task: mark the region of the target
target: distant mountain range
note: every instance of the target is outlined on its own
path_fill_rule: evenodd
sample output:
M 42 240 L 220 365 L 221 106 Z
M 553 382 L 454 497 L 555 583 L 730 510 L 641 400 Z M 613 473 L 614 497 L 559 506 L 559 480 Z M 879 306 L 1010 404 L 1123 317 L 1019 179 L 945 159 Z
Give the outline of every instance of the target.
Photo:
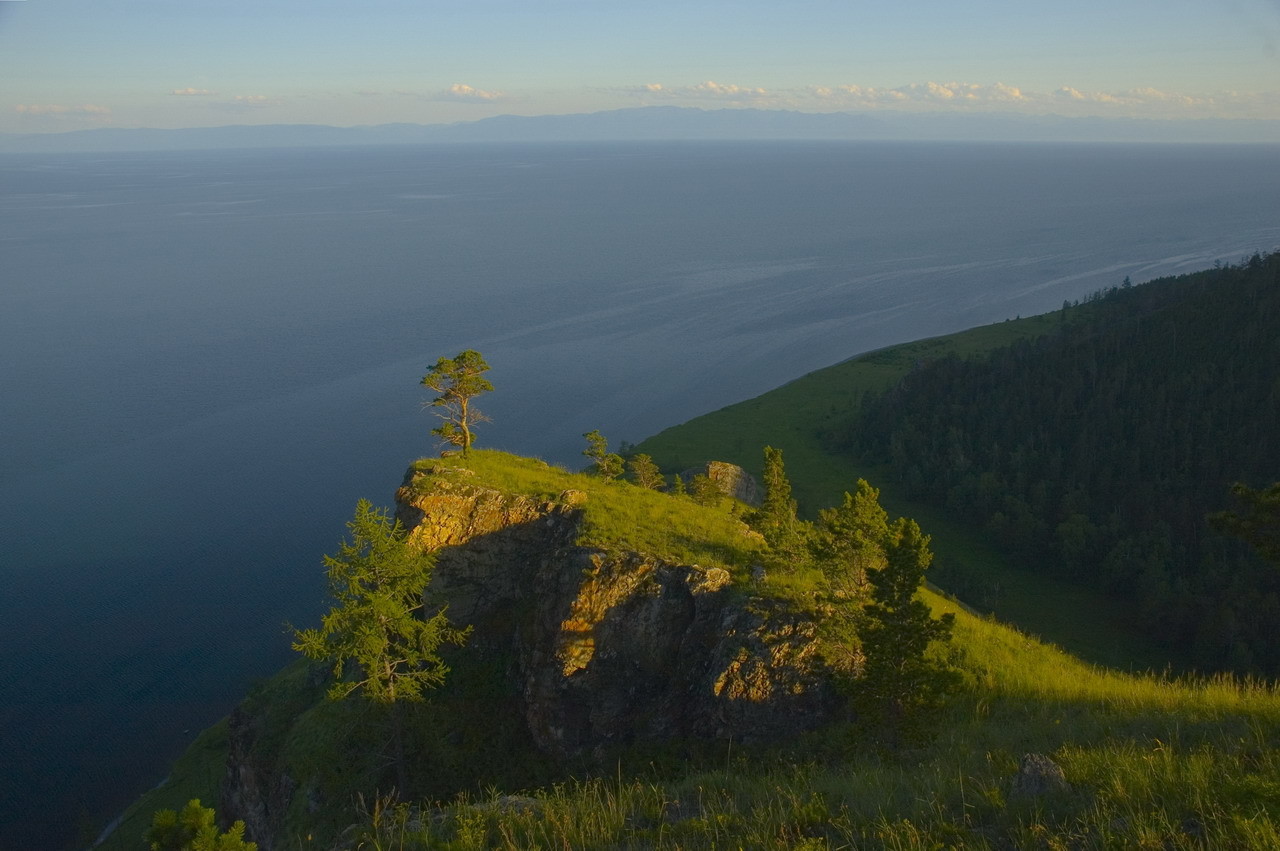
M 864 113 L 805 113 L 785 110 L 729 109 L 708 110 L 668 106 L 632 108 L 581 114 L 534 116 L 503 115 L 470 122 L 428 125 L 403 123 L 348 127 L 307 124 L 242 125 L 187 129 L 107 128 L 38 134 L 0 134 L 0 152 L 73 152 L 478 143 L 590 141 L 707 140 L 884 140 L 929 141 L 1262 143 L 1280 143 L 1280 120 L 1242 119 L 1161 120 L 1019 115 L 990 113 L 954 114 L 892 112 Z

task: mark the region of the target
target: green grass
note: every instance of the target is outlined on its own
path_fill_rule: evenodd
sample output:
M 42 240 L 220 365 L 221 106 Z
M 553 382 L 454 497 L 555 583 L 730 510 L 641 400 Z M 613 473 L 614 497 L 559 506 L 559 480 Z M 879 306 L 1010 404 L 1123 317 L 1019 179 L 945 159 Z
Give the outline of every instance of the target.
M 700 766 L 686 773 L 656 768 L 524 788 L 500 783 L 489 792 L 474 791 L 409 806 L 366 800 L 363 816 L 353 804 L 323 813 L 331 832 L 358 822 L 357 846 L 368 849 L 841 848 L 1275 848 L 1280 835 L 1280 698 L 1275 685 L 1224 678 L 1204 679 L 1133 675 L 1095 666 L 990 619 L 975 616 L 953 601 L 925 591 L 933 609 L 956 613 L 955 661 L 965 673 L 965 688 L 937 722 L 937 737 L 926 746 L 893 755 L 860 747 L 855 724 L 838 724 L 782 749 L 748 751 L 727 745 L 721 767 Z M 214 778 L 208 756 L 219 747 L 216 727 L 175 768 L 173 783 L 146 799 L 106 847 L 134 848 L 154 809 L 213 794 L 204 787 L 186 784 L 187 767 L 205 764 L 191 779 Z M 1025 752 L 1045 753 L 1062 765 L 1069 787 L 1061 793 L 1029 802 L 1010 799 L 1011 780 Z M 257 700 L 297 688 L 291 668 L 282 682 L 260 688 Z M 309 847 L 303 831 L 280 847 Z M 475 752 L 473 760 L 500 760 L 503 754 Z M 294 731 L 291 747 L 307 734 Z
M 748 567 L 760 560 L 762 544 L 758 537 L 747 533 L 745 525 L 732 514 L 732 501 L 726 500 L 718 507 L 701 506 L 688 497 L 673 497 L 620 480 L 608 481 L 593 475 L 570 472 L 541 461 L 490 450 L 473 450 L 467 460 L 454 457 L 445 462 L 426 458 L 415 463 L 418 469 L 449 477 L 449 468 L 463 466 L 477 474 L 466 483 L 554 502 L 564 491 L 575 490 L 586 494 L 584 523 L 577 543 L 582 546 L 634 551 L 680 563 L 727 569 L 738 583 L 749 578 Z
M 268 710 L 264 734 L 301 776 L 319 777 L 326 804 L 321 813 L 306 812 L 306 795 L 297 797 L 282 848 L 308 847 L 308 836 L 332 836 L 357 823 L 353 846 L 369 849 L 591 848 L 1275 848 L 1280 839 L 1280 699 L 1276 685 L 1227 677 L 1204 679 L 1132 673 L 1096 665 L 979 613 L 928 589 L 921 594 L 934 610 L 957 615 L 950 660 L 963 674 L 963 688 L 936 720 L 931 742 L 891 754 L 867 742 L 852 717 L 780 746 L 725 745 L 720 755 L 691 762 L 623 753 L 612 777 L 601 777 L 584 767 L 551 769 L 532 752 L 505 685 L 506 661 L 468 667 L 461 654 L 445 687 L 413 715 L 415 765 L 438 783 L 436 797 L 410 804 L 358 798 L 350 791 L 378 772 L 378 727 L 356 707 L 325 704 L 307 708 L 319 693 L 298 664 L 255 690 L 248 700 Z M 474 475 L 456 472 L 460 459 L 419 461 L 419 468 L 461 483 L 556 501 L 568 489 L 586 493 L 580 545 L 627 548 L 682 562 L 724 566 L 740 579 L 761 548 L 726 507 L 717 508 L 495 452 L 476 452 L 465 463 Z M 213 804 L 225 752 L 225 727 L 204 733 L 165 785 L 135 807 L 109 847 L 130 847 L 158 807 L 177 807 L 193 796 Z M 1069 787 L 1039 800 L 1015 800 L 1009 790 L 1021 756 L 1030 752 L 1046 754 L 1063 767 Z M 779 573 L 771 592 L 804 593 L 814 577 Z M 983 550 L 957 533 L 973 552 L 949 557 L 983 559 Z
M 705 415 L 666 430 L 640 443 L 635 451 L 648 453 L 667 471 L 680 470 L 716 459 L 735 463 L 760 476 L 763 446 L 781 448 L 802 517 L 815 517 L 819 509 L 836 504 L 860 477 L 881 489 L 881 504 L 893 515 L 913 517 L 932 538 L 936 557 L 930 576 L 940 586 L 961 596 L 974 608 L 1000 617 L 1094 662 L 1129 670 L 1180 668 L 1178 657 L 1133 628 L 1126 609 L 1102 593 L 1019 569 L 987 543 L 981 533 L 955 521 L 936 508 L 908 500 L 895 488 L 886 467 L 863 464 L 847 455 L 830 452 L 819 437 L 822 428 L 832 422 L 849 420 L 865 393 L 881 391 L 902 379 L 919 360 L 951 355 L 972 356 L 1015 341 L 1051 333 L 1064 320 L 1061 313 L 1053 313 L 981 327 L 951 335 L 904 344 L 865 354 L 807 375 L 763 395 Z M 1090 304 L 1071 310 L 1069 321 L 1081 321 L 1090 313 Z
M 998 623 L 972 615 L 950 600 L 925 592 L 934 610 L 956 612 L 957 663 L 966 674 L 966 688 L 937 722 L 937 737 L 928 745 L 893 755 L 860 748 L 855 725 L 837 725 L 796 744 L 792 751 L 726 753 L 723 767 L 672 777 L 658 771 L 584 779 L 537 789 L 515 800 L 498 794 L 462 796 L 448 803 L 382 809 L 364 825 L 366 848 L 636 848 L 1274 848 L 1280 837 L 1280 702 L 1275 685 L 1221 678 L 1207 680 L 1126 674 L 1093 666 Z M 1068 788 L 1032 801 L 1011 798 L 1011 780 L 1025 752 L 1046 753 L 1063 767 Z
M 713 460 L 732 461 L 759 476 L 762 466 L 762 449 L 766 444 L 783 449 L 788 473 L 803 513 L 813 517 L 818 509 L 835 503 L 861 474 L 858 466 L 825 452 L 817 438 L 817 431 L 835 417 L 844 418 L 857 407 L 864 393 L 884 390 L 904 377 L 918 361 L 950 355 L 968 356 L 1022 339 L 1050 333 L 1061 322 L 1056 313 L 981 327 L 956 334 L 914 342 L 868 353 L 804 376 L 763 395 L 727 407 L 666 430 L 637 444 L 635 451 L 650 454 L 666 472 L 675 472 Z

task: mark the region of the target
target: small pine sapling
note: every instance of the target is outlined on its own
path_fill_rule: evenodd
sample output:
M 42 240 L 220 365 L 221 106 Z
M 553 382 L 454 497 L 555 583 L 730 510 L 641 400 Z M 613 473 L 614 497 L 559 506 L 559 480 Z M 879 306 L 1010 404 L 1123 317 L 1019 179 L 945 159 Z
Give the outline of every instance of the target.
M 662 488 L 664 484 L 664 478 L 659 468 L 649 455 L 641 453 L 633 456 L 627 461 L 627 465 L 637 485 L 647 489 L 657 490 Z

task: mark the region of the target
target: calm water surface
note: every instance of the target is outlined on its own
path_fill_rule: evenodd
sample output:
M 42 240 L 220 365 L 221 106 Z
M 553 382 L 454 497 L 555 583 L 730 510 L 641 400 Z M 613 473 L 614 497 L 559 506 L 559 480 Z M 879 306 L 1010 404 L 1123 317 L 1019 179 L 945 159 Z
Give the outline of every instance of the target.
M 482 443 L 577 466 L 583 431 L 631 441 L 865 350 L 1055 308 L 1099 287 L 1191 270 L 1280 246 L 1280 148 L 710 143 L 181 153 L 0 157 L 0 581 L 0 847 L 45 847 L 87 831 L 162 777 L 170 760 L 198 730 L 225 713 L 254 677 L 268 675 L 291 657 L 283 622 L 309 623 L 324 606 L 320 554 L 332 550 L 358 497 L 388 505 L 406 463 L 432 449 L 419 379 L 438 356 L 477 347 L 494 367 Z

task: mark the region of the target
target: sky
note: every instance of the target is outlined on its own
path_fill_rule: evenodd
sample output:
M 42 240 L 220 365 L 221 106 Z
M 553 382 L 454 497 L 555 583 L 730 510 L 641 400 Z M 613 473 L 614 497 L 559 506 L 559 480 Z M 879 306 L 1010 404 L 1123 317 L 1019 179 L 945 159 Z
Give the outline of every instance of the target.
M 97 127 L 196 127 L 232 124 L 316 123 L 343 126 L 394 122 L 449 123 L 503 114 L 534 115 L 584 112 L 649 105 L 779 108 L 810 112 L 965 111 L 1159 118 L 1280 118 L 1280 0 L 1078 0 L 1069 4 L 1000 0 L 683 0 L 459 0 L 0 0 L 0 132 L 49 132 Z

